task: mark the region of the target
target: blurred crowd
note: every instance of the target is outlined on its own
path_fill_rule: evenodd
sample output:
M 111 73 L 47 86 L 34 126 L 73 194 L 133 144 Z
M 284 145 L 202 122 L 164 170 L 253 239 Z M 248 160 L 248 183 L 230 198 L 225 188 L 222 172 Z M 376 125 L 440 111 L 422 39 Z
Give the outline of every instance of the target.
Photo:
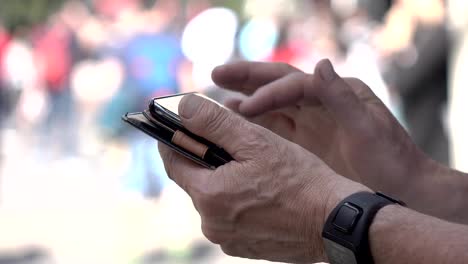
M 7 166 L 11 153 L 21 153 L 13 159 L 28 158 L 45 167 L 58 160 L 79 159 L 96 167 L 95 173 L 104 166 L 120 168 L 110 170 L 116 179 L 117 189 L 149 198 L 157 198 L 169 184 L 153 140 L 121 122 L 120 117 L 123 113 L 142 110 L 151 97 L 180 92 L 201 91 L 220 101 L 228 95 L 215 87 L 210 79 L 210 71 L 217 65 L 235 60 L 275 61 L 289 63 L 307 72 L 312 72 L 317 61 L 325 57 L 330 58 L 340 74 L 360 78 L 366 82 L 406 127 L 418 145 L 433 158 L 449 165 L 449 145 L 447 128 L 448 64 L 450 45 L 450 28 L 447 22 L 447 6 L 444 0 L 413 1 L 409 0 L 254 0 L 234 1 L 186 0 L 92 0 L 86 1 L 68 0 L 43 23 L 28 27 L 5 28 L 0 22 L 0 166 Z M 1 181 L 0 200 L 7 200 L 8 182 Z M 3 173 L 0 177 L 12 177 Z

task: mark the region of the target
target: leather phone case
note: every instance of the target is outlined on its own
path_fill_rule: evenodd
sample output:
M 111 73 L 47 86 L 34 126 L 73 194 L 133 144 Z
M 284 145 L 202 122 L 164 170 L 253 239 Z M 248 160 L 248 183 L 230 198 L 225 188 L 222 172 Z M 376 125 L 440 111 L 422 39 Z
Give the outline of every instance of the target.
M 174 143 L 174 135 L 179 131 L 175 131 L 163 123 L 155 119 L 150 117 L 146 110 L 145 112 L 128 113 L 121 117 L 124 121 L 148 135 L 168 146 L 176 152 L 193 161 L 207 168 L 214 169 L 232 160 L 232 157 L 223 150 L 215 146 L 211 143 L 206 145 L 206 154 L 202 155 L 198 154 L 198 155 Z M 200 142 L 200 139 L 192 135 L 187 136 L 185 133 L 183 137 L 190 137 L 187 140 Z M 206 140 L 201 141 L 205 144 Z

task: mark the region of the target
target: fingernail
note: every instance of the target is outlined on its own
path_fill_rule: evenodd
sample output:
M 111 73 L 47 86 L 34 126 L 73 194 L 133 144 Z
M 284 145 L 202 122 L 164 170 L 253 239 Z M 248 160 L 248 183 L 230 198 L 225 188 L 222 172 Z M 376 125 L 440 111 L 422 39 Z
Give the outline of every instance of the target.
M 335 72 L 330 60 L 326 59 L 320 65 L 318 70 L 320 76 L 323 80 L 328 82 L 334 80 L 336 76 L 336 72 Z
M 189 119 L 193 117 L 197 111 L 198 107 L 199 107 L 203 100 L 201 97 L 191 94 L 189 95 L 184 96 L 180 102 L 179 110 L 179 114 L 185 119 Z

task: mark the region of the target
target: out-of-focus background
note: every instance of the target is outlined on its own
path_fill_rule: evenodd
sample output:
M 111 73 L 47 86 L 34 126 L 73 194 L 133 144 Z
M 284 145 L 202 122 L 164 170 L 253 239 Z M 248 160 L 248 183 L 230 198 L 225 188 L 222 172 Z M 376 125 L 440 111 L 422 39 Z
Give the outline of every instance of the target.
M 1 0 L 0 5 L 0 264 L 27 263 L 110 263 L 246 263 L 250 261 L 225 256 L 201 235 L 199 219 L 188 197 L 166 178 L 155 141 L 121 122 L 120 116 L 126 112 L 142 110 L 151 97 L 179 92 L 200 91 L 221 99 L 227 95 L 212 85 L 209 74 L 214 66 L 236 60 L 281 61 L 311 72 L 319 58 L 330 58 L 340 74 L 357 77 L 365 81 L 403 123 L 419 146 L 434 159 L 468 172 L 468 122 L 467 118 L 468 76 L 465 65 L 468 61 L 468 2 L 463 0 L 231 0 Z

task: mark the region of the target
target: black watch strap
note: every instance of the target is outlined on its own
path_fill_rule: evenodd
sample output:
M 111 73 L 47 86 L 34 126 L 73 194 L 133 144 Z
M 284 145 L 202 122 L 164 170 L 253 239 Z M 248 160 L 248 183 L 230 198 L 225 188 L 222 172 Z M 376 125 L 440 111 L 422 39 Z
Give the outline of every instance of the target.
M 392 204 L 397 204 L 404 205 L 404 203 L 381 193 L 360 192 L 351 195 L 338 204 L 334 210 L 330 214 L 325 224 L 322 234 L 329 259 L 331 264 L 352 263 L 374 263 L 371 253 L 368 236 L 369 228 L 378 210 L 387 205 Z M 354 260 L 349 259 L 349 254 L 345 254 L 353 252 Z M 326 247 L 332 247 L 332 251 L 331 249 Z

